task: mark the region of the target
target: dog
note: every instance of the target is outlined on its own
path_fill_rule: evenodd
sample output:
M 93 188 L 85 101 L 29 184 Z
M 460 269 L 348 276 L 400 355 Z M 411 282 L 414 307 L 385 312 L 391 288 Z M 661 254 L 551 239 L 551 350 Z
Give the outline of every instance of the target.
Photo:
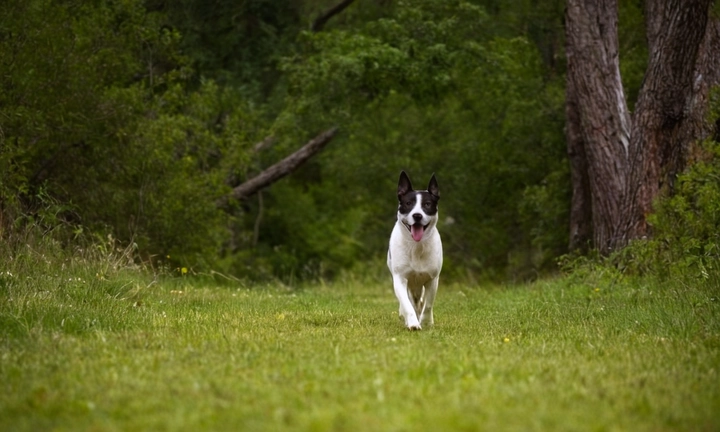
M 399 302 L 399 314 L 408 330 L 421 330 L 423 325 L 430 326 L 434 325 L 433 314 L 433 306 L 437 291 L 440 274 L 443 262 L 443 255 L 441 239 L 437 227 L 438 215 L 439 189 L 434 173 L 431 178 L 427 190 L 414 190 L 407 174 L 403 170 L 399 177 L 397 193 L 399 203 L 396 222 L 390 237 L 387 262 L 393 281 L 394 292 Z

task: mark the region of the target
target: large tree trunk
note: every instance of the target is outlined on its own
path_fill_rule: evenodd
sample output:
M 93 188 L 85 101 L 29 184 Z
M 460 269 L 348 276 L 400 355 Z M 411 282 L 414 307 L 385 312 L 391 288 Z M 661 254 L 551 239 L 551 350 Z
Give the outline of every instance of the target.
M 652 210 L 653 201 L 662 191 L 673 192 L 675 177 L 685 168 L 689 147 L 702 136 L 705 129 L 705 102 L 700 107 L 696 102 L 701 99 L 705 101 L 707 93 L 700 95 L 705 78 L 698 72 L 712 54 L 701 50 L 708 25 L 709 10 L 712 0 L 646 0 L 646 15 L 649 53 L 648 66 L 636 105 L 631 136 L 629 181 L 625 196 L 624 221 L 620 234 L 624 241 L 646 236 L 648 232 L 646 217 Z
M 568 119 L 580 123 L 567 126 L 569 131 L 576 128 L 581 131 L 585 161 L 577 156 L 583 152 L 576 148 L 570 156 L 574 171 L 587 171 L 589 188 L 576 185 L 573 189 L 584 195 L 575 195 L 573 199 L 573 210 L 579 201 L 591 202 L 593 245 L 604 252 L 617 244 L 616 231 L 622 220 L 622 196 L 627 176 L 627 158 L 630 130 L 630 119 L 622 86 L 619 67 L 619 52 L 617 34 L 617 0 L 569 0 L 566 12 L 566 52 L 568 63 L 568 90 L 576 94 L 567 102 L 574 105 L 568 108 L 577 112 L 577 116 Z M 580 219 L 586 215 L 574 215 L 570 218 Z M 583 196 L 589 191 L 590 197 Z
M 567 99 L 566 103 L 568 148 L 573 176 L 573 205 L 571 209 L 571 248 L 578 246 L 573 235 L 587 215 L 581 203 L 592 202 L 591 222 L 585 219 L 585 225 L 591 225 L 593 246 L 603 253 L 607 253 L 649 233 L 646 218 L 652 209 L 652 202 L 664 190 L 672 192 L 675 176 L 685 168 L 692 144 L 707 136 L 710 129 L 706 119 L 709 86 L 718 83 L 718 24 L 708 16 L 711 0 L 646 0 L 646 16 L 649 51 L 648 68 L 632 117 L 628 111 L 620 78 L 617 33 L 617 0 L 568 0 L 566 12 L 566 34 L 568 69 Z M 577 172 L 587 172 L 587 179 Z M 579 182 L 587 181 L 588 187 Z

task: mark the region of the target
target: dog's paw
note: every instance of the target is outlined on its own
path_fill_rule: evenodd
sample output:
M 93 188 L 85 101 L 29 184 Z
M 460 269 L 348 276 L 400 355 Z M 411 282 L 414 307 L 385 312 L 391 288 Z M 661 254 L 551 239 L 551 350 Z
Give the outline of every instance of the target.
M 407 321 L 406 324 L 407 329 L 411 331 L 417 331 L 422 330 L 422 328 L 419 321 L 415 318 Z

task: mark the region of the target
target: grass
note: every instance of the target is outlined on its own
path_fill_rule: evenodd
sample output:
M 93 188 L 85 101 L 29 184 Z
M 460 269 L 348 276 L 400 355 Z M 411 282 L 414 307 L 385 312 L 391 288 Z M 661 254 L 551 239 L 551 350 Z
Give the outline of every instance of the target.
M 720 293 L 717 288 L 685 281 L 615 281 L 600 276 L 568 277 L 512 287 L 441 285 L 436 310 L 436 327 L 413 333 L 401 327 L 389 281 L 368 283 L 351 280 L 292 289 L 279 285 L 250 287 L 195 278 L 154 279 L 145 272 L 72 260 L 59 262 L 28 252 L 6 262 L 0 273 L 0 430 L 147 430 L 358 431 L 502 430 L 607 431 L 720 430 Z

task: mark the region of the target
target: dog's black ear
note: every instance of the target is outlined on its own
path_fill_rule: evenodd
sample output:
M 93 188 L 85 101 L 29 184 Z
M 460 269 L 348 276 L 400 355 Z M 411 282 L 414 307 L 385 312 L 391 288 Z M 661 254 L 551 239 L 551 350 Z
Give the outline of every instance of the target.
M 438 198 L 440 197 L 438 184 L 434 173 L 433 173 L 428 186 L 428 191 L 434 196 Z
M 400 197 L 413 190 L 412 187 L 411 182 L 407 174 L 403 171 L 401 171 L 398 184 L 398 188 L 397 192 L 399 197 Z

